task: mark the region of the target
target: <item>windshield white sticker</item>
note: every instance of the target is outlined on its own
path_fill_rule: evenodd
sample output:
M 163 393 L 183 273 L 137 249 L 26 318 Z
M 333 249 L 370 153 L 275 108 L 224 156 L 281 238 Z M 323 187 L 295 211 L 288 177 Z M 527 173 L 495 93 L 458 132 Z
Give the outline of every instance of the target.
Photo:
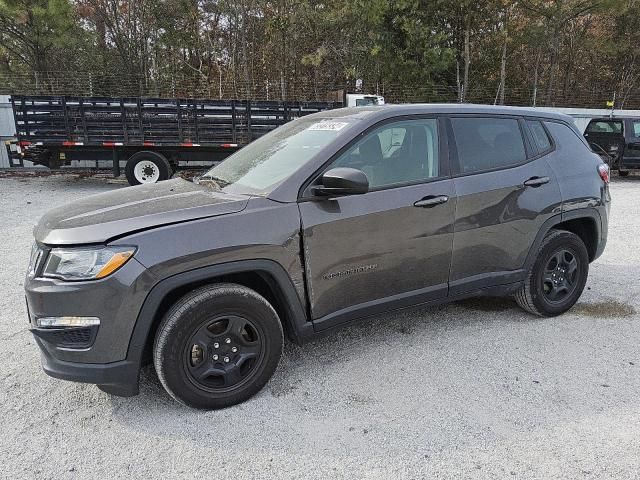
M 320 131 L 338 131 L 342 129 L 348 125 L 348 122 L 325 121 L 321 121 L 310 126 L 307 130 Z

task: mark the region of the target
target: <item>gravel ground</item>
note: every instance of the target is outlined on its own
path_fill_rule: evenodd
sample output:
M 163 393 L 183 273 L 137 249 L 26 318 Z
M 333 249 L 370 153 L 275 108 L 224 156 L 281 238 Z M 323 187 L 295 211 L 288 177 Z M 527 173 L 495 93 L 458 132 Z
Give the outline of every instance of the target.
M 28 331 L 22 286 L 32 240 L 31 227 L 45 209 L 121 186 L 94 179 L 55 176 L 38 178 L 0 178 L 0 403 L 5 411 L 0 420 L 0 478 L 110 478 L 127 477 L 162 478 L 392 478 L 640 478 L 640 329 L 640 178 L 616 179 L 612 185 L 613 204 L 607 251 L 592 267 L 586 291 L 573 311 L 555 319 L 538 319 L 521 312 L 511 300 L 471 300 L 439 308 L 422 308 L 389 315 L 346 329 L 302 347 L 289 344 L 275 377 L 259 395 L 239 406 L 216 412 L 193 411 L 170 400 L 151 371 L 144 373 L 139 397 L 113 398 L 94 387 L 55 380 L 41 372 L 37 348 Z

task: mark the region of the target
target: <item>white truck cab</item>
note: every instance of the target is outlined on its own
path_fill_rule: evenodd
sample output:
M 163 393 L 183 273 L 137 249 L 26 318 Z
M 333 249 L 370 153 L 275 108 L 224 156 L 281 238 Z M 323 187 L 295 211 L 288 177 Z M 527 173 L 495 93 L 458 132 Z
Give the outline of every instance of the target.
M 346 99 L 345 106 L 348 107 L 363 106 L 378 105 L 385 105 L 384 97 L 376 95 L 356 94 L 345 94 Z

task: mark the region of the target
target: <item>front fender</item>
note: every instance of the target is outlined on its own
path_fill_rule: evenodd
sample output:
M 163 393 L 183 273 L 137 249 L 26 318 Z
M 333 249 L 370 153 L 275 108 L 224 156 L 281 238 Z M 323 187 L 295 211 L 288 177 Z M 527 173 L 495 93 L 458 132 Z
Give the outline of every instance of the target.
M 127 354 L 127 361 L 141 367 L 146 346 L 156 321 L 159 309 L 163 301 L 169 294 L 177 289 L 188 285 L 218 278 L 226 275 L 253 272 L 268 275 L 269 279 L 275 282 L 274 286 L 281 297 L 282 303 L 287 310 L 287 318 L 282 320 L 288 322 L 288 327 L 296 342 L 301 343 L 313 335 L 312 323 L 308 321 L 306 313 L 291 279 L 284 268 L 274 260 L 258 259 L 256 260 L 236 261 L 204 267 L 180 273 L 161 280 L 149 292 L 138 315 L 129 344 Z

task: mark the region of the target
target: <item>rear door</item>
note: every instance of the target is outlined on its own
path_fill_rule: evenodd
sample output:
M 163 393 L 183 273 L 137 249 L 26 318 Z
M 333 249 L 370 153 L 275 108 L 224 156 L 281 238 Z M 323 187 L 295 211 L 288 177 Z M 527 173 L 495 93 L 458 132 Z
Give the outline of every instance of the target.
M 445 297 L 452 251 L 455 196 L 447 165 L 446 139 L 441 133 L 441 123 L 435 118 L 409 118 L 387 122 L 362 135 L 325 168 L 348 167 L 363 170 L 369 179 L 370 190 L 367 194 L 346 196 L 332 199 L 314 199 L 305 193 L 299 205 L 302 223 L 305 267 L 312 317 L 319 329 L 382 310 Z
M 451 127 L 454 182 L 457 198 L 454 232 L 454 243 L 450 279 L 450 294 L 454 295 L 491 285 L 511 283 L 522 279 L 525 259 L 542 224 L 551 216 L 559 212 L 561 201 L 560 192 L 546 158 L 555 148 L 541 122 L 529 121 L 540 136 L 541 147 L 536 147 L 534 138 L 528 132 L 529 128 L 523 118 L 502 116 L 451 116 Z

